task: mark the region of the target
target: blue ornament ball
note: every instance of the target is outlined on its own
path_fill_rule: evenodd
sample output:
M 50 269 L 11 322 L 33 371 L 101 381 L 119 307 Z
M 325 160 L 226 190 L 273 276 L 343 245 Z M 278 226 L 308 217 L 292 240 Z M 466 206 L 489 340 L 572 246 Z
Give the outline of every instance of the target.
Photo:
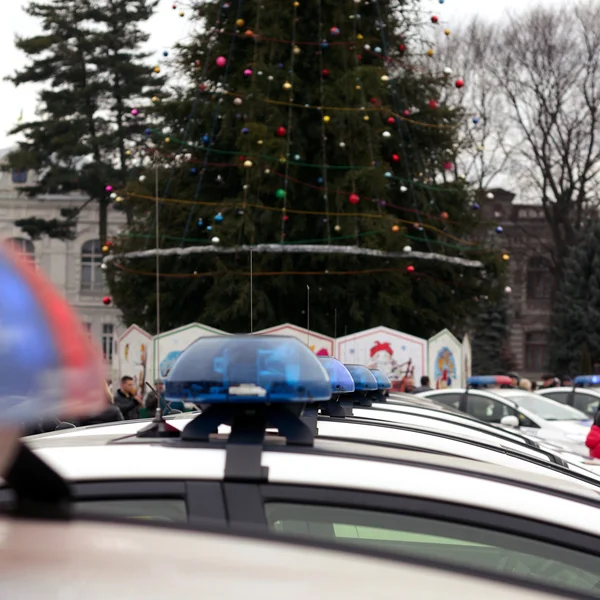
M 327 48 L 328 46 L 328 44 L 327 40 L 323 40 L 321 43 L 321 47 L 323 48 Z
M 169 52 L 165 50 L 163 53 L 163 56 L 167 57 L 169 53 L 167 53 Z
M 191 173 L 195 175 L 198 171 L 196 167 L 192 167 L 190 170 Z
M 473 209 L 478 210 L 480 207 L 480 205 L 476 202 L 472 204 L 473 208 Z
M 284 64 L 282 63 L 278 63 L 278 68 L 282 69 L 283 67 L 284 69 Z
M 474 117 L 472 121 L 473 123 L 477 125 L 479 122 L 480 121 L 479 117 Z
M 501 226 L 497 226 L 496 228 L 496 232 L 499 234 L 503 233 L 503 227 Z
M 392 177 L 392 173 L 388 171 L 389 172 L 385 172 L 384 176 L 387 178 L 391 178 Z
M 151 129 L 145 129 L 145 135 L 149 136 L 149 134 L 150 136 L 152 132 Z
M 317 181 L 319 184 L 323 184 L 324 183 L 324 179 L 321 177 L 319 177 Z
M 212 231 L 212 226 L 210 225 L 209 224 L 206 228 L 207 231 Z
M 242 127 L 242 131 L 241 129 L 242 134 L 247 135 L 249 133 L 249 129 L 245 127 L 243 129 Z
M 203 144 L 208 145 L 210 142 L 210 138 L 209 136 L 205 134 L 202 139 Z
M 201 218 L 199 218 L 197 222 L 197 224 L 199 227 L 203 226 L 203 219 Z
M 214 218 L 214 221 L 217 223 L 221 223 L 223 220 L 223 216 L 221 213 L 217 213 Z

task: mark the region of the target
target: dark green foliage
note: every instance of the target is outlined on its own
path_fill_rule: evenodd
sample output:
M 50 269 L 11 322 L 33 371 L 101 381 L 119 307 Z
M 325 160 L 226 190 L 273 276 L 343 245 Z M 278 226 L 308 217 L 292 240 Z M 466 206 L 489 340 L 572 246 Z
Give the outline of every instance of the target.
M 574 246 L 566 259 L 562 279 L 558 290 L 553 317 L 552 366 L 555 372 L 572 374 L 581 373 L 580 369 L 589 369 L 585 374 L 590 372 L 591 365 L 600 361 L 600 226 L 596 223 L 588 228 L 582 235 L 578 244 Z
M 99 232 L 101 241 L 106 240 L 106 218 L 109 199 L 104 189 L 108 183 L 116 187 L 124 184 L 130 167 L 126 143 L 143 133 L 144 125 L 130 115 L 130 111 L 161 82 L 146 63 L 147 55 L 138 50 L 149 37 L 139 28 L 153 13 L 158 0 L 50 0 L 45 2 L 29 2 L 26 13 L 42 22 L 43 34 L 28 38 L 18 38 L 15 45 L 30 58 L 28 65 L 9 79 L 15 84 L 43 83 L 36 119 L 19 125 L 11 132 L 25 137 L 17 150 L 8 156 L 8 169 L 26 169 L 38 172 L 38 180 L 23 189 L 29 195 L 81 191 L 100 204 Z M 45 235 L 62 239 L 72 239 L 78 215 L 73 215 L 63 220 L 28 220 L 20 226 L 30 235 Z
M 190 83 L 163 100 L 158 111 L 169 133 L 154 130 L 151 137 L 164 158 L 159 187 L 165 197 L 184 199 L 187 203 L 163 202 L 160 207 L 160 247 L 206 245 L 217 235 L 223 248 L 246 244 L 332 244 L 400 252 L 408 244 L 414 250 L 484 260 L 485 271 L 429 260 L 378 259 L 366 256 L 308 253 L 280 254 L 254 253 L 254 329 L 286 322 L 306 326 L 306 288 L 311 290 L 310 327 L 332 335 L 337 308 L 337 334 L 384 325 L 427 337 L 445 327 L 456 327 L 474 312 L 478 296 L 489 294 L 501 266 L 493 254 L 459 239 L 470 238 L 477 221 L 464 180 L 446 182 L 442 176 L 455 139 L 454 125 L 465 116 L 449 106 L 430 107 L 449 80 L 420 71 L 391 69 L 385 82 L 386 64 L 374 49 L 388 44 L 392 65 L 408 60 L 398 46 L 412 37 L 408 6 L 389 0 L 360 4 L 330 0 L 300 3 L 295 20 L 293 3 L 264 0 L 259 15 L 256 3 L 244 2 L 219 12 L 220 1 L 200 3 L 197 18 L 204 31 L 179 49 L 179 71 Z M 162 282 L 161 319 L 164 328 L 199 321 L 234 332 L 250 330 L 249 254 L 241 252 L 196 254 L 161 259 Z M 107 270 L 114 300 L 124 313 L 126 321 L 154 331 L 154 260 L 117 258 L 118 266 Z M 115 242 L 115 253 L 153 248 L 154 211 L 148 200 L 139 200 L 139 220 Z M 132 180 L 130 202 L 140 193 L 154 195 L 154 181 L 144 190 Z M 413 124 L 396 117 L 414 106 L 413 118 L 432 127 Z M 376 25 L 379 18 L 385 23 L 386 44 Z M 219 55 L 229 59 L 226 69 L 214 64 Z M 360 196 L 358 205 L 348 203 L 351 192 Z M 300 53 L 293 52 L 292 25 Z M 340 27 L 340 36 L 330 35 L 332 26 Z M 275 134 L 279 127 L 287 128 L 283 138 Z M 415 264 L 415 274 L 406 273 L 407 265 Z M 285 200 L 276 196 L 279 189 L 286 190 Z M 246 23 L 236 29 L 235 22 L 241 18 Z M 361 20 L 348 18 L 356 10 Z
M 472 351 L 473 373 L 479 375 L 485 375 L 502 374 L 514 368 L 514 363 L 507 346 L 509 333 L 508 316 L 508 307 L 506 299 L 483 302 L 472 324 Z

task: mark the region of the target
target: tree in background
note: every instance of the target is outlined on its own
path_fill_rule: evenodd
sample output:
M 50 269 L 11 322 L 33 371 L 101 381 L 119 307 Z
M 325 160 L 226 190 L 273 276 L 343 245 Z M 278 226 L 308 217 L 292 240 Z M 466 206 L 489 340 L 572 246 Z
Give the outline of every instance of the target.
M 565 261 L 562 279 L 558 292 L 554 315 L 552 365 L 557 373 L 580 373 L 582 368 L 590 369 L 591 365 L 600 362 L 600 226 L 596 223 L 588 228 L 581 236 L 580 240 L 572 249 Z
M 431 51 L 419 36 L 417 4 L 392 0 L 377 0 L 358 4 L 352 0 L 320 0 L 308 3 L 267 1 L 232 3 L 212 0 L 199 4 L 192 15 L 198 32 L 180 47 L 172 75 L 186 83 L 156 104 L 163 128 L 149 127 L 147 144 L 136 151 L 141 171 L 121 195 L 138 205 L 137 220 L 114 244 L 107 271 L 114 301 L 120 307 L 128 324 L 134 322 L 152 332 L 156 325 L 155 268 L 155 185 L 160 189 L 159 222 L 161 322 L 164 329 L 198 321 L 231 331 L 249 331 L 252 284 L 253 326 L 257 329 L 288 321 L 333 335 L 382 324 L 427 337 L 444 327 L 454 327 L 475 311 L 479 297 L 493 292 L 501 266 L 496 254 L 478 246 L 471 235 L 478 222 L 466 181 L 452 176 L 457 124 L 465 118 L 462 110 L 440 101 L 448 86 L 462 87 L 445 73 L 419 69 L 420 59 Z M 254 248 L 251 285 L 249 245 Z
M 514 368 L 514 362 L 507 346 L 508 334 L 508 301 L 504 298 L 499 301 L 495 299 L 482 299 L 480 308 L 472 323 L 471 329 L 473 374 L 499 374 L 507 372 Z
M 564 258 L 577 240 L 590 215 L 597 209 L 600 162 L 600 139 L 598 135 L 600 112 L 600 39 L 597 26 L 600 15 L 600 3 L 592 0 L 558 8 L 539 5 L 510 19 L 507 25 L 494 36 L 485 64 L 495 79 L 499 90 L 508 106 L 506 125 L 517 142 L 510 156 L 510 171 L 519 181 L 523 199 L 541 201 L 553 241 L 551 252 L 556 282 L 561 280 Z
M 145 129 L 134 116 L 139 111 L 140 100 L 161 84 L 161 79 L 146 62 L 149 55 L 139 49 L 150 37 L 140 28 L 154 12 L 158 0 L 54 0 L 50 2 L 30 2 L 26 9 L 27 14 L 41 21 L 42 34 L 26 38 L 17 38 L 16 46 L 29 57 L 29 64 L 9 79 L 17 86 L 28 83 L 43 83 L 36 119 L 18 125 L 11 133 L 21 135 L 24 139 L 8 157 L 8 169 L 36 171 L 38 179 L 22 189 L 33 198 L 39 194 L 82 192 L 99 205 L 99 237 L 103 245 L 107 239 L 107 211 L 111 199 L 107 191 L 108 182 L 115 186 L 125 184 L 130 166 L 130 145 Z M 73 239 L 80 208 L 63 211 L 62 219 L 46 220 L 36 217 L 19 220 L 16 224 L 34 240 L 45 235 L 61 239 Z M 130 206 L 125 206 L 131 223 L 133 213 Z

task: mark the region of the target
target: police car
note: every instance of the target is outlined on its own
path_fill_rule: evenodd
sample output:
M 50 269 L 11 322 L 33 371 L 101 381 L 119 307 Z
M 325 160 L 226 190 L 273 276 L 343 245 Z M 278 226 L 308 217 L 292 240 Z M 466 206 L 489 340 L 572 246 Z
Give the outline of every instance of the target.
M 585 414 L 574 408 L 517 388 L 498 388 L 492 389 L 450 389 L 429 391 L 419 394 L 463 411 L 483 421 L 511 428 L 517 428 L 522 432 L 559 445 L 571 452 L 583 456 L 588 456 L 588 451 L 583 442 L 592 423 Z M 510 385 L 510 378 L 502 376 L 480 376 L 469 378 L 470 385 Z
M 451 452 L 362 437 L 358 428 L 395 431 L 397 424 L 357 424 L 350 434 L 328 435 L 326 425 L 336 425 L 339 432 L 353 426 L 346 417 L 314 417 L 317 402 L 330 414 L 344 407 L 335 391 L 339 385 L 307 347 L 292 338 L 229 336 L 199 339 L 178 358 L 165 384 L 168 399 L 191 401 L 202 407 L 199 415 L 180 415 L 166 422 L 158 415 L 154 422 L 119 424 L 48 434 L 30 440 L 7 477 L 6 503 L 14 502 L 10 494 L 31 499 L 31 489 L 22 484 L 25 469 L 31 479 L 45 482 L 42 493 L 60 495 L 46 468 L 70 483 L 75 514 L 100 513 L 113 516 L 260 528 L 275 535 L 289 535 L 359 548 L 364 554 L 383 551 L 405 557 L 434 559 L 446 565 L 553 586 L 572 594 L 595 594 L 600 585 L 600 559 L 596 539 L 600 532 L 600 496 L 596 487 L 573 476 L 547 477 L 545 467 L 537 473 L 455 456 Z
M 537 390 L 536 393 L 550 399 L 573 407 L 586 414 L 589 419 L 593 419 L 600 406 L 600 389 L 595 386 L 600 386 L 600 375 L 583 375 L 575 377 L 572 387 L 556 387 Z

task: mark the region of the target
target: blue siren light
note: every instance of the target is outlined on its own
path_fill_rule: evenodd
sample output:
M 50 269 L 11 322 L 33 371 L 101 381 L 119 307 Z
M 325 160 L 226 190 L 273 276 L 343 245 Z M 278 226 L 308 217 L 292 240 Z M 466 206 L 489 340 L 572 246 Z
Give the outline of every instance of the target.
M 350 372 L 340 361 L 332 357 L 319 357 L 319 359 L 325 368 L 329 376 L 331 383 L 331 390 L 333 394 L 350 393 L 355 391 L 355 385 L 354 380 Z
M 375 391 L 379 389 L 377 381 L 374 375 L 366 366 L 353 364 L 345 364 L 344 366 L 348 369 L 354 381 L 356 391 Z
M 392 389 L 392 384 L 390 380 L 381 370 L 377 369 L 369 369 L 374 376 L 378 384 L 378 390 L 387 390 Z
M 326 370 L 309 348 L 294 338 L 279 336 L 266 336 L 233 335 L 201 338 L 192 344 L 177 358 L 165 382 L 165 398 L 170 401 L 179 400 L 206 404 L 229 403 L 277 403 L 326 401 L 331 398 L 331 383 Z
M 512 379 L 508 376 L 500 375 L 485 375 L 483 376 L 472 376 L 467 379 L 467 385 L 513 385 Z
M 575 377 L 573 381 L 575 385 L 600 385 L 600 375 L 582 375 Z

